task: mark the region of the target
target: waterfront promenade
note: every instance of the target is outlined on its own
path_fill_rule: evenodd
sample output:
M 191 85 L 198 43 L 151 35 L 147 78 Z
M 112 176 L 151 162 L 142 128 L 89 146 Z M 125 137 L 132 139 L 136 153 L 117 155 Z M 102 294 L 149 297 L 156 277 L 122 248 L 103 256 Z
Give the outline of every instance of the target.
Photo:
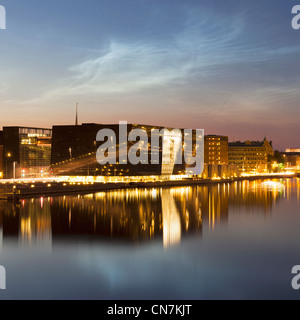
M 79 194 L 86 194 L 113 190 L 133 188 L 155 188 L 188 186 L 203 185 L 222 183 L 228 183 L 245 180 L 251 181 L 260 179 L 289 178 L 300 176 L 299 173 L 290 174 L 292 173 L 283 174 L 266 174 L 231 178 L 227 179 L 218 178 L 214 179 L 195 179 L 169 180 L 146 182 L 117 182 L 113 183 L 93 182 L 78 182 L 56 181 L 55 178 L 44 181 L 35 180 L 21 181 L 6 180 L 5 183 L 0 184 L 0 200 L 18 200 L 23 198 L 49 196 L 56 195 Z

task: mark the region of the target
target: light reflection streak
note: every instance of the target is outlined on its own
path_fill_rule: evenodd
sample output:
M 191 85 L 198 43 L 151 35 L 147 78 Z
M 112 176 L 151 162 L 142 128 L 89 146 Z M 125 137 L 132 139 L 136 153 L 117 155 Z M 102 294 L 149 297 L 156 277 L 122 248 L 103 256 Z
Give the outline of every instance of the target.
M 161 190 L 162 201 L 162 205 L 163 227 L 163 244 L 165 248 L 180 243 L 181 237 L 181 227 L 180 216 L 175 203 L 173 196 L 169 190 Z

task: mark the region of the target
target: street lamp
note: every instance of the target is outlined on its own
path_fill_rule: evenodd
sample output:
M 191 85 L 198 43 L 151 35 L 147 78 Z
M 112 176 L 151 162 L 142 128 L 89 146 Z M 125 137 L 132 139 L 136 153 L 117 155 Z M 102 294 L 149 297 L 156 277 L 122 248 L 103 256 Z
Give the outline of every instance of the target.
M 5 156 L 6 160 L 6 178 L 8 178 L 8 168 L 7 164 L 8 158 L 12 158 L 10 157 L 12 156 L 10 152 L 6 153 L 6 158 Z

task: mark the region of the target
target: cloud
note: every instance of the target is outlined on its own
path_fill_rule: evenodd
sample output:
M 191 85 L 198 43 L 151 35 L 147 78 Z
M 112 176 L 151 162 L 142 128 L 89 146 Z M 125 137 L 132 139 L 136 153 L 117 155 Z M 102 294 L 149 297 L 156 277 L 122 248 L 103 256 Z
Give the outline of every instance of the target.
M 187 72 L 190 67 L 188 61 L 182 62 L 182 54 L 177 54 L 169 55 L 168 49 L 157 47 L 148 43 L 127 44 L 112 42 L 108 52 L 104 55 L 91 60 L 86 61 L 70 69 L 75 75 L 70 78 L 70 84 L 65 87 L 66 92 L 71 94 L 79 90 L 83 93 L 130 93 L 150 86 L 163 85 L 175 79 L 186 76 Z
M 226 24 L 227 28 L 221 27 L 225 23 L 217 22 L 202 14 L 204 19 L 199 19 L 197 13 L 188 11 L 185 26 L 181 32 L 172 35 L 167 39 L 158 38 L 146 39 L 139 39 L 134 42 L 127 43 L 120 40 L 112 40 L 107 48 L 100 50 L 98 55 L 71 66 L 68 70 L 69 76 L 57 82 L 41 99 L 49 99 L 58 97 L 78 95 L 109 94 L 129 94 L 150 88 L 170 85 L 175 82 L 186 83 L 195 71 L 204 77 L 208 75 L 214 71 L 212 67 L 220 63 L 225 64 L 239 58 L 238 52 L 228 53 L 228 48 L 232 47 L 243 30 L 242 21 L 239 16 Z
M 32 99 L 23 99 L 22 104 L 39 105 L 46 105 L 54 101 L 63 103 L 72 99 L 87 100 L 95 102 L 105 98 L 113 100 L 118 104 L 128 97 L 135 101 L 135 105 L 144 103 L 138 99 L 151 101 L 156 105 L 163 105 L 169 98 L 171 90 L 174 98 L 182 102 L 191 110 L 207 108 L 209 113 L 219 112 L 221 107 L 225 107 L 228 114 L 238 108 L 249 112 L 263 108 L 268 109 L 275 105 L 280 105 L 292 94 L 297 98 L 296 88 L 299 82 L 297 76 L 293 84 L 289 82 L 291 66 L 286 58 L 296 54 L 299 50 L 298 46 L 272 45 L 266 40 L 267 33 L 258 34 L 248 42 L 249 28 L 249 14 L 241 11 L 228 15 L 211 11 L 202 7 L 185 9 L 181 30 L 173 33 L 153 35 L 144 39 L 139 37 L 131 41 L 116 37 L 96 52 L 86 51 L 87 57 L 76 63 L 70 65 L 62 72 L 65 76 L 54 83 L 49 83 L 47 90 Z M 180 99 L 179 95 L 183 95 L 184 99 Z

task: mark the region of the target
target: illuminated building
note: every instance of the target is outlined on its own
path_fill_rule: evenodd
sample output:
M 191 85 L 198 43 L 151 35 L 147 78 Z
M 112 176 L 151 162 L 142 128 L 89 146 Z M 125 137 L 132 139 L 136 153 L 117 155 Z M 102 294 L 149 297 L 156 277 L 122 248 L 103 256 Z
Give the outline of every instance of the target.
M 31 177 L 40 177 L 48 174 L 50 166 L 51 144 L 52 130 L 48 129 L 21 127 L 3 127 L 3 143 L 4 147 L 3 154 L 3 159 L 4 175 L 6 178 Z
M 228 178 L 235 177 L 239 176 L 239 172 L 237 168 L 234 164 L 228 165 L 228 137 L 219 135 L 205 135 L 204 144 L 204 159 L 205 165 L 202 177 L 211 179 L 216 178 Z
M 230 178 L 239 177 L 240 173 L 236 165 L 232 164 L 226 165 L 220 165 L 204 164 L 204 169 L 201 176 L 204 179 L 226 179 Z
M 286 152 L 283 152 L 283 156 L 285 160 L 285 167 L 289 169 L 298 170 L 299 172 L 300 168 L 300 149 L 286 149 Z
M 288 148 L 284 151 L 287 153 L 300 153 L 300 148 Z
M 214 135 L 205 135 L 204 144 L 204 160 L 205 164 L 218 165 L 227 165 L 228 163 L 228 137 L 226 136 Z
M 165 128 L 156 126 L 132 124 L 126 124 L 125 133 L 127 140 L 127 148 L 124 142 L 120 141 L 120 131 L 123 128 L 118 124 L 107 125 L 90 123 L 79 125 L 53 126 L 52 146 L 51 157 L 51 166 L 55 175 L 68 176 L 103 176 L 112 180 L 121 180 L 127 177 L 156 177 L 169 177 L 175 175 L 191 175 L 192 171 L 186 162 L 182 152 L 181 164 L 175 162 L 176 156 L 180 156 L 179 149 L 184 150 L 185 144 L 186 134 L 183 129 L 166 128 L 168 130 L 162 134 L 158 132 Z M 104 165 L 99 164 L 96 157 L 97 150 L 101 147 L 102 143 L 96 140 L 97 133 L 103 129 L 111 130 L 115 134 L 117 142 L 115 146 L 116 158 L 116 163 L 112 164 L 108 163 Z M 130 149 L 136 142 L 128 141 L 129 132 L 136 129 L 144 130 L 148 138 L 148 143 L 143 144 L 139 152 L 140 155 L 145 155 L 144 160 L 136 164 L 130 164 L 127 158 L 127 154 Z M 197 151 L 204 159 L 204 153 L 200 145 L 196 143 L 196 130 L 193 130 L 192 141 L 193 148 L 188 156 L 194 156 Z M 151 142 L 153 137 L 159 141 L 159 144 L 152 146 Z M 199 165 L 199 173 L 204 164 L 203 159 Z M 152 161 L 152 155 L 156 156 L 157 161 Z M 201 142 L 203 142 L 203 136 L 201 136 Z M 169 148 L 163 147 L 169 144 Z M 126 153 L 126 157 L 124 159 L 124 153 Z M 170 159 L 169 163 L 166 159 Z
M 229 143 L 228 154 L 228 158 L 229 164 L 235 164 L 242 173 L 245 172 L 249 173 L 252 172 L 257 172 L 262 173 L 268 171 L 268 155 L 273 155 L 272 142 L 269 142 L 266 138 L 262 141 L 250 141 L 240 142 L 240 141 Z

